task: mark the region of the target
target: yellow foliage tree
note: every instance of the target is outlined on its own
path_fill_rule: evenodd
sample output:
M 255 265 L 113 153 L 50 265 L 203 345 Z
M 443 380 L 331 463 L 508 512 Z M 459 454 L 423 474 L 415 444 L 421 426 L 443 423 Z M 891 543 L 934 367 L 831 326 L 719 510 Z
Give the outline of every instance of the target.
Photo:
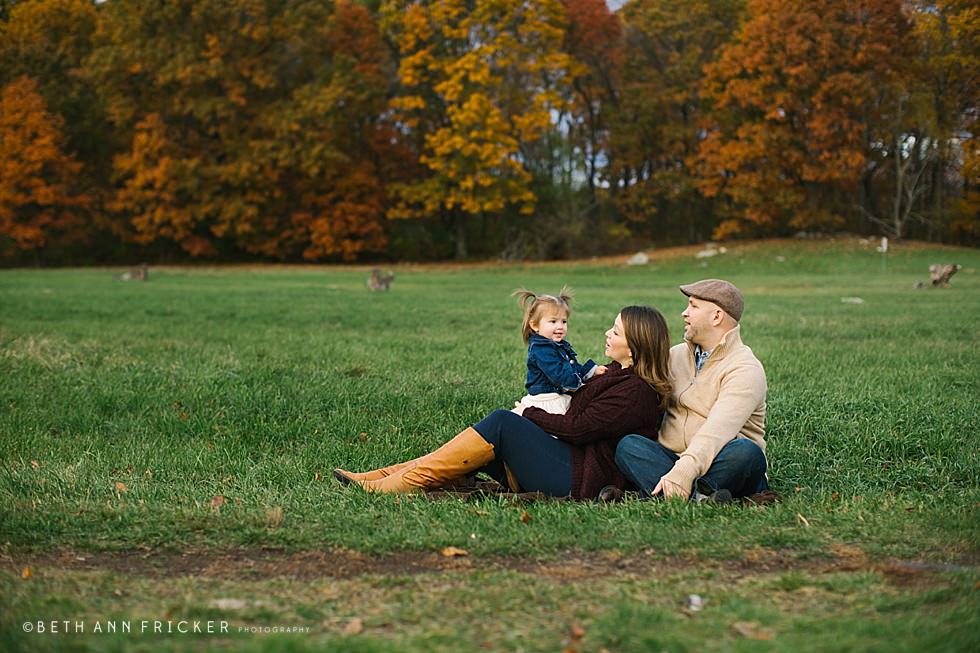
M 925 124 L 929 140 L 935 144 L 937 164 L 932 167 L 927 208 L 922 212 L 929 215 L 928 221 L 932 227 L 946 227 L 949 234 L 961 242 L 976 244 L 980 239 L 980 145 L 977 131 L 980 124 L 977 107 L 977 72 L 980 68 L 980 10 L 975 0 L 937 0 L 910 3 L 917 36 L 922 49 L 921 64 L 918 75 L 928 95 L 931 117 Z
M 390 218 L 409 218 L 451 215 L 456 226 L 456 253 L 459 258 L 466 256 L 465 223 L 467 216 L 499 213 L 511 205 L 524 214 L 532 214 L 536 202 L 521 146 L 539 140 L 551 123 L 551 112 L 560 108 L 563 86 L 568 83 L 569 56 L 562 51 L 564 16 L 562 5 L 556 0 L 419 0 L 412 2 L 390 0 L 382 6 L 382 26 L 397 45 L 401 56 L 398 77 L 401 88 L 390 104 L 397 119 L 407 132 L 426 171 L 421 180 L 393 186 L 396 202 L 388 212 Z

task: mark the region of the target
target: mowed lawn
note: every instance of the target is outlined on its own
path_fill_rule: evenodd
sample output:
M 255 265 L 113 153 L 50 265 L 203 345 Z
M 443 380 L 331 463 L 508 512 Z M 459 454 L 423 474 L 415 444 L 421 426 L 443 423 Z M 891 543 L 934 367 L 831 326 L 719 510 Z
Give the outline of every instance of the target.
M 858 239 L 747 243 L 701 259 L 693 248 L 655 253 L 649 265 L 630 267 L 618 261 L 530 265 L 398 266 L 391 292 L 367 291 L 368 268 L 302 267 L 151 268 L 149 282 L 120 282 L 109 269 L 0 270 L 0 650 L 189 650 L 212 646 L 259 651 L 842 651 L 980 650 L 980 426 L 980 251 L 908 244 L 883 256 Z M 568 337 L 582 358 L 601 356 L 604 332 L 625 304 L 652 304 L 666 314 L 674 342 L 680 342 L 684 301 L 676 285 L 707 277 L 732 279 L 747 295 L 742 335 L 766 366 L 769 384 L 767 435 L 772 485 L 784 499 L 771 507 L 693 505 L 632 500 L 618 505 L 548 501 L 524 504 L 500 497 L 467 500 L 367 495 L 332 480 L 331 468 L 365 469 L 420 455 L 496 408 L 510 407 L 523 391 L 524 355 L 515 287 L 555 293 L 565 283 L 576 291 Z M 152 622 L 227 621 L 228 633 L 153 633 Z M 949 289 L 914 289 L 937 262 L 962 264 Z M 131 633 L 102 634 L 110 621 Z M 445 546 L 468 554 L 444 557 Z

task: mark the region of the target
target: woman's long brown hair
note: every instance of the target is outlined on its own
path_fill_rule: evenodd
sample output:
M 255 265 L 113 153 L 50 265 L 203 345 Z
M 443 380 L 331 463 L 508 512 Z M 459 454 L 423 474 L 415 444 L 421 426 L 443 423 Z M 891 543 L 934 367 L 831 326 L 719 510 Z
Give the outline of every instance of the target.
M 626 306 L 620 312 L 626 339 L 632 355 L 634 373 L 653 387 L 661 397 L 660 408 L 666 409 L 671 398 L 672 388 L 669 371 L 669 358 L 670 342 L 668 326 L 662 314 L 656 309 L 646 306 Z

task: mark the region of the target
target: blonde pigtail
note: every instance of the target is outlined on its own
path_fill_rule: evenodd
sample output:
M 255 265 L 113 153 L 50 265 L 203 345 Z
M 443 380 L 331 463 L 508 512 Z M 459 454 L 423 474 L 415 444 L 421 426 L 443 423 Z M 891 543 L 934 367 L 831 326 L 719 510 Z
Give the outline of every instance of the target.
M 569 309 L 569 304 L 573 297 L 571 289 L 567 286 L 563 286 L 558 296 L 546 295 L 539 295 L 524 288 L 520 288 L 512 292 L 510 296 L 517 296 L 519 304 L 523 310 L 522 336 L 526 345 L 535 331 L 531 323 L 537 323 L 541 318 L 542 312 L 546 310 L 556 310 L 568 313 Z
M 574 298 L 574 294 L 570 287 L 563 285 L 558 295 L 559 301 L 567 307 L 569 306 Z

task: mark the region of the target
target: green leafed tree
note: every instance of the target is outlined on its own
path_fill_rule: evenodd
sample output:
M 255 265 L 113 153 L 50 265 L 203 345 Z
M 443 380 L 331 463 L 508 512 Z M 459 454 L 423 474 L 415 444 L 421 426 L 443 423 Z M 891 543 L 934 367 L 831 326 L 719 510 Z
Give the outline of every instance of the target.
M 210 255 L 231 249 L 276 258 L 349 258 L 385 247 L 384 190 L 378 162 L 383 148 L 386 52 L 370 13 L 359 4 L 313 1 L 274 2 L 263 0 L 177 0 L 162 2 L 118 0 L 106 4 L 89 70 L 104 92 L 107 110 L 120 136 L 113 169 L 118 190 L 112 207 L 129 222 L 138 241 L 172 240 L 192 255 Z
M 691 167 L 691 158 L 700 143 L 707 104 L 701 92 L 705 66 L 716 60 L 736 29 L 744 11 L 744 0 L 694 0 L 684 3 L 683 10 L 670 0 L 633 0 L 623 8 L 623 17 L 627 31 L 621 78 L 620 100 L 610 118 L 612 134 L 609 146 L 609 178 L 617 207 L 633 225 L 645 225 L 652 235 L 661 236 L 665 233 L 683 233 L 690 241 L 708 237 L 714 220 L 715 203 L 705 198 L 696 185 L 696 175 Z

